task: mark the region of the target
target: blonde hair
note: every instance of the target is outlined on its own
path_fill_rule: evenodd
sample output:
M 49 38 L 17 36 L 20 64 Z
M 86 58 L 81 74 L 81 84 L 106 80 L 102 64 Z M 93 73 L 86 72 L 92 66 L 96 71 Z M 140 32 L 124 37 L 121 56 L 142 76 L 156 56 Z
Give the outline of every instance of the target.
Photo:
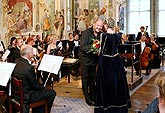
M 50 38 L 49 43 L 52 43 L 54 39 L 57 39 L 57 36 L 53 34 L 52 34 Z
M 165 98 L 165 72 L 161 72 L 161 74 L 156 77 L 155 81 L 159 88 L 159 92 L 161 97 Z

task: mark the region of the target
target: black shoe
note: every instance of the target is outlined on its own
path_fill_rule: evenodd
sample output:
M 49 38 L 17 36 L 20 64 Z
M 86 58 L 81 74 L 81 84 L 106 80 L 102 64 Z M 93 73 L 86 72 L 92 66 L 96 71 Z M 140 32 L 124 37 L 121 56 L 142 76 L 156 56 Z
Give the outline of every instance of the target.
M 86 103 L 90 106 L 94 106 L 94 102 L 88 99 L 87 101 L 86 99 Z
M 145 73 L 146 76 L 147 74 L 147 76 L 151 74 L 149 73 Z

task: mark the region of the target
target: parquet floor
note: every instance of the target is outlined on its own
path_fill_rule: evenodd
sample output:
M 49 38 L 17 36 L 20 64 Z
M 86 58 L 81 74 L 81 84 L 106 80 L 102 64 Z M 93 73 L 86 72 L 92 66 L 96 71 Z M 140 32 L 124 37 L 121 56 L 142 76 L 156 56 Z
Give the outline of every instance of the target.
M 155 84 L 155 79 L 157 75 L 158 75 L 161 70 L 156 74 L 148 81 L 141 87 L 132 94 L 131 97 L 132 108 L 129 111 L 129 113 L 138 113 L 138 111 L 143 111 L 152 100 L 159 95 L 158 87 Z

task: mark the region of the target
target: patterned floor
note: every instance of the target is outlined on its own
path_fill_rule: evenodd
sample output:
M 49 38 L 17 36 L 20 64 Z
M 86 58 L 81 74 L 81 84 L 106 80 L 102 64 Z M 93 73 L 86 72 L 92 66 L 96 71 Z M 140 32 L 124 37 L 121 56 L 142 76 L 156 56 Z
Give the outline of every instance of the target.
M 53 105 L 51 112 L 52 113 L 93 113 L 94 111 L 93 112 L 93 107 L 87 105 L 83 99 L 75 98 L 60 97 L 56 97 L 56 98 Z
M 65 97 L 57 96 L 54 102 L 54 104 L 52 108 L 51 113 L 94 113 L 94 111 L 93 107 L 87 105 L 85 101 L 83 99 L 77 98 L 73 98 Z M 137 86 L 134 90 L 130 91 L 130 95 L 131 95 L 139 88 L 144 84 L 153 76 L 160 70 L 158 69 L 153 69 L 151 73 L 152 74 L 148 76 L 144 75 L 145 71 L 143 69 L 142 73 L 143 79 L 143 83 L 141 83 L 138 87 Z

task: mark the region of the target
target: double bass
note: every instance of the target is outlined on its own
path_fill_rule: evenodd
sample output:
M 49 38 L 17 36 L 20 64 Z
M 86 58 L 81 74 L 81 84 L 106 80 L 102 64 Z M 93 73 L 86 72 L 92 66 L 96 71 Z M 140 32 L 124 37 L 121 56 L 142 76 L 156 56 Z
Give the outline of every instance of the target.
M 140 60 L 141 64 L 141 69 L 146 69 L 146 68 L 149 64 L 150 59 L 151 47 L 147 46 L 148 42 L 149 41 L 145 38 L 147 38 L 146 34 L 145 34 L 148 27 L 146 27 L 145 33 L 142 35 L 141 40 L 143 43 L 144 41 L 146 45 L 145 45 L 144 49 L 141 54 Z

